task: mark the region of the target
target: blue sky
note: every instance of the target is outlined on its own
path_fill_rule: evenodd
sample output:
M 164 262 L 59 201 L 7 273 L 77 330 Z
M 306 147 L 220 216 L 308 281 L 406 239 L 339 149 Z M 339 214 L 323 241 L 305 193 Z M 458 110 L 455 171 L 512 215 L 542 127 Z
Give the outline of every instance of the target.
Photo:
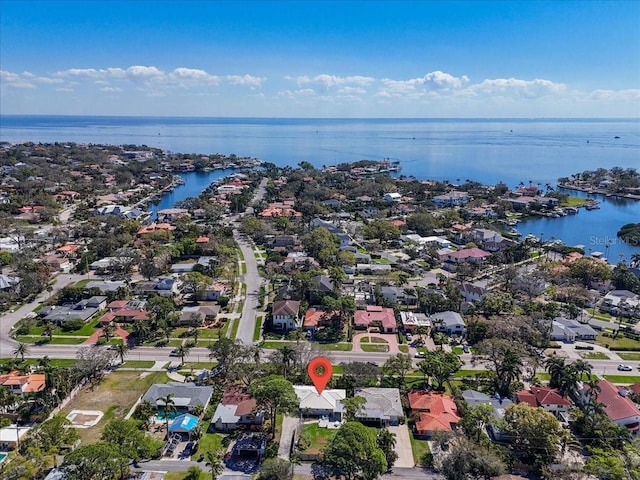
M 51 114 L 334 117 L 640 117 L 640 1 L 529 1 L 456 2 L 414 1 L 406 2 L 220 1 L 54 1 L 0 0 L 0 114 Z

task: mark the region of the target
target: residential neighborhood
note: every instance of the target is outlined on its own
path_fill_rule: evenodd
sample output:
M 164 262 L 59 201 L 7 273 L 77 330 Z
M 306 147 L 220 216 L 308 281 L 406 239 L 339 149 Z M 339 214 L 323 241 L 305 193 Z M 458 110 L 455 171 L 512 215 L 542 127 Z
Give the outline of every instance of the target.
M 5 478 L 71 479 L 87 455 L 113 476 L 152 474 L 171 480 L 195 467 L 220 478 L 269 478 L 265 472 L 284 471 L 282 478 L 311 478 L 315 468 L 334 478 L 424 474 L 439 478 L 544 478 L 581 473 L 596 478 L 635 478 L 640 420 L 640 255 L 617 262 L 597 252 L 539 236 L 522 238 L 513 226 L 534 215 L 555 218 L 573 208 L 588 216 L 585 203 L 549 186 L 426 181 L 400 175 L 391 161 L 366 161 L 317 168 L 307 162 L 284 168 L 247 158 L 174 154 L 144 147 L 70 144 L 2 144 L 0 277 L 0 471 Z M 326 388 L 319 392 L 308 377 L 307 364 L 317 356 L 329 358 L 334 372 Z M 195 174 L 212 176 L 211 185 L 164 208 L 165 195 L 187 186 Z M 613 467 L 625 474 L 611 477 Z

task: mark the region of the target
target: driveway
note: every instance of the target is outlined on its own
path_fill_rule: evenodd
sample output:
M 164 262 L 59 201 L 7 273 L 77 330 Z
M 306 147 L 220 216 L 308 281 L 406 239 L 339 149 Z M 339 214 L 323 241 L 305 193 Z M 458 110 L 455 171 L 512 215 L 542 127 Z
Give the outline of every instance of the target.
M 412 451 L 408 426 L 406 425 L 392 426 L 388 426 L 387 430 L 396 435 L 396 441 L 395 450 L 398 455 L 398 458 L 394 464 L 394 468 L 413 468 L 415 465 Z
M 361 339 L 366 337 L 383 339 L 387 343 L 389 350 L 387 351 L 391 354 L 401 353 L 399 352 L 397 334 L 390 334 L 368 333 L 361 333 L 353 336 L 352 341 L 353 346 L 352 351 L 355 352 L 363 352 L 361 343 Z M 375 343 L 371 342 L 370 345 Z M 377 344 L 381 345 L 382 343 Z
M 296 431 L 300 423 L 300 419 L 295 417 L 284 416 L 283 420 L 282 429 L 278 451 L 278 457 L 289 460 Z

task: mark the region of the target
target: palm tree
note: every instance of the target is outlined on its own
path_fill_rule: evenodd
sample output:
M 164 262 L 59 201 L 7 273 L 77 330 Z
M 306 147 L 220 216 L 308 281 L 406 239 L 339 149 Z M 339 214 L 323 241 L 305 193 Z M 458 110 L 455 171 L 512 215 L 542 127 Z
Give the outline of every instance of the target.
M 187 475 L 183 478 L 186 480 L 198 480 L 200 477 L 201 472 L 202 474 L 202 469 L 196 466 L 191 466 L 187 471 Z
M 217 452 L 206 452 L 205 455 L 206 461 L 206 465 L 210 468 L 211 478 L 212 480 L 216 480 L 217 477 L 223 473 L 224 469 L 224 464 L 222 460 L 222 453 L 219 449 Z
M 107 342 L 109 341 L 112 336 L 115 332 L 116 328 L 115 324 L 113 322 L 109 322 L 102 327 L 102 332 Z
M 116 354 L 120 357 L 121 363 L 124 363 L 124 358 L 128 352 L 129 349 L 128 349 L 127 345 L 123 343 L 118 343 L 120 344 L 116 344 L 115 348 Z
M 190 351 L 190 347 L 185 344 L 181 344 L 176 350 L 176 354 L 181 358 L 181 364 L 184 364 L 184 357 L 188 355 Z
M 562 384 L 562 379 L 565 375 L 566 366 L 564 358 L 556 356 L 551 356 L 545 361 L 545 365 L 546 369 L 550 376 L 549 386 L 552 388 L 557 388 Z
M 281 356 L 281 360 L 283 364 L 283 375 L 286 380 L 287 377 L 287 373 L 289 365 L 295 363 L 296 351 L 291 347 L 286 345 L 279 349 L 279 351 Z
M 51 322 L 47 322 L 44 327 L 43 334 L 47 335 L 49 339 L 49 341 L 52 341 L 52 337 L 56 329 L 56 325 Z
M 432 370 L 432 365 L 428 362 L 423 360 L 417 363 L 417 365 L 420 371 L 423 375 L 423 381 L 425 390 L 426 389 L 429 383 L 429 377 L 431 376 Z
M 579 380 L 584 380 L 585 375 L 588 379 L 591 377 L 592 367 L 588 362 L 583 359 L 579 359 L 572 363 L 572 369 L 578 377 Z
M 29 354 L 29 349 L 26 343 L 19 343 L 15 350 L 13 352 L 14 356 L 16 357 L 20 356 L 22 362 L 24 362 L 24 359 L 25 355 Z
M 173 393 L 170 393 L 164 397 L 161 397 L 156 400 L 156 403 L 160 402 L 163 406 L 164 418 L 166 423 L 167 437 L 168 439 L 169 435 L 169 421 L 171 414 L 176 414 L 177 410 L 175 403 L 173 399 Z

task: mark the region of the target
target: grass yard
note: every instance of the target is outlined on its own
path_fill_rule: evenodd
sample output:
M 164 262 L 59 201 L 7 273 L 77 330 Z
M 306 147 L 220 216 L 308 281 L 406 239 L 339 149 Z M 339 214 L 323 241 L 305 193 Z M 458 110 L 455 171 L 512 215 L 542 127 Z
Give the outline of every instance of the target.
M 337 431 L 336 429 L 320 428 L 317 422 L 308 423 L 303 426 L 302 433 L 302 437 L 309 443 L 309 447 L 304 450 L 303 453 L 314 454 L 318 454 L 334 437 Z
M 145 360 L 125 360 L 124 364 L 121 365 L 122 368 L 138 368 L 145 369 L 153 367 L 153 366 L 155 362 L 150 360 L 149 361 Z
M 253 337 L 253 341 L 258 341 L 260 338 L 262 330 L 263 316 L 257 316 L 254 327 Z
M 640 375 L 618 375 L 612 374 L 614 375 L 604 375 L 604 377 L 611 382 L 617 384 L 630 384 L 640 382 Z
M 53 367 L 65 367 L 73 365 L 77 361 L 74 359 L 50 359 L 49 363 Z M 33 358 L 25 358 L 24 363 L 25 365 L 34 366 L 38 365 L 39 359 Z M 5 364 L 11 362 L 15 360 L 14 358 L 4 358 L 0 360 L 0 365 Z
M 208 433 L 207 431 L 209 427 L 210 422 L 208 421 L 203 424 L 203 432 L 204 432 L 198 442 L 198 449 L 191 457 L 192 460 L 196 460 L 201 454 L 206 454 L 206 452 L 216 452 L 219 450 L 223 449 L 222 443 L 223 437 L 222 435 L 215 433 Z
M 568 196 L 566 200 L 562 203 L 562 206 L 568 206 L 572 207 L 579 206 L 586 204 L 589 200 L 582 197 L 570 196 Z
M 95 320 L 86 324 L 78 330 L 72 331 L 65 331 L 60 327 L 55 330 L 54 336 L 85 336 L 87 337 L 92 335 L 98 328 L 99 321 Z
M 164 480 L 184 480 L 188 474 L 186 469 L 185 471 L 177 472 L 176 471 L 172 472 L 166 472 L 164 476 Z M 210 480 L 211 476 L 207 471 L 202 471 L 199 475 L 198 480 Z M 207 467 L 203 466 L 201 467 L 197 467 L 202 469 Z
M 410 428 L 410 439 L 413 456 L 416 465 L 423 465 L 425 456 L 430 454 L 430 450 L 427 440 L 415 439 L 413 433 Z
M 640 360 L 640 353 L 634 352 L 619 352 L 618 355 L 624 360 L 632 361 L 636 361 Z
M 164 372 L 152 372 L 115 371 L 107 375 L 102 383 L 93 389 L 86 387 L 60 412 L 65 416 L 74 409 L 87 410 L 102 410 L 105 415 L 98 424 L 93 427 L 84 429 L 77 429 L 83 444 L 94 443 L 99 441 L 104 425 L 113 418 L 123 418 L 140 396 L 146 392 L 150 385 L 154 383 L 164 383 L 169 379 Z
M 243 253 L 242 249 L 238 248 L 238 254 L 241 261 L 245 261 L 244 253 Z
M 352 349 L 352 344 L 348 343 L 321 343 L 320 342 L 319 347 L 324 350 L 343 351 L 351 351 Z
M 611 337 L 606 337 L 602 334 L 598 334 L 596 338 L 596 342 L 598 345 L 607 346 L 612 350 L 614 350 L 617 348 L 632 349 L 636 349 L 640 352 L 640 341 L 634 340 L 620 335 L 615 339 Z
M 384 344 L 376 343 L 369 344 L 365 343 L 360 345 L 363 352 L 371 352 L 384 353 L 389 351 L 389 347 L 388 344 Z
M 242 263 L 241 266 L 241 272 L 243 275 L 247 273 L 247 267 L 246 263 Z
M 41 336 L 24 335 L 22 336 L 17 336 L 15 337 L 18 342 L 30 344 L 38 343 L 39 342 L 51 344 L 60 344 L 75 345 L 80 344 L 86 341 L 88 339 L 85 337 L 53 337 L 50 342 L 48 336 Z
M 605 312 L 597 311 L 593 308 L 589 308 L 585 310 L 592 316 L 597 319 L 608 321 L 610 321 L 611 317 L 611 315 Z
M 580 356 L 585 359 L 601 359 L 606 360 L 610 358 L 604 353 L 600 352 L 583 352 L 579 354 L 581 355 Z
M 409 353 L 409 347 L 406 345 L 399 345 L 398 347 L 400 351 L 400 352 L 405 353 Z

